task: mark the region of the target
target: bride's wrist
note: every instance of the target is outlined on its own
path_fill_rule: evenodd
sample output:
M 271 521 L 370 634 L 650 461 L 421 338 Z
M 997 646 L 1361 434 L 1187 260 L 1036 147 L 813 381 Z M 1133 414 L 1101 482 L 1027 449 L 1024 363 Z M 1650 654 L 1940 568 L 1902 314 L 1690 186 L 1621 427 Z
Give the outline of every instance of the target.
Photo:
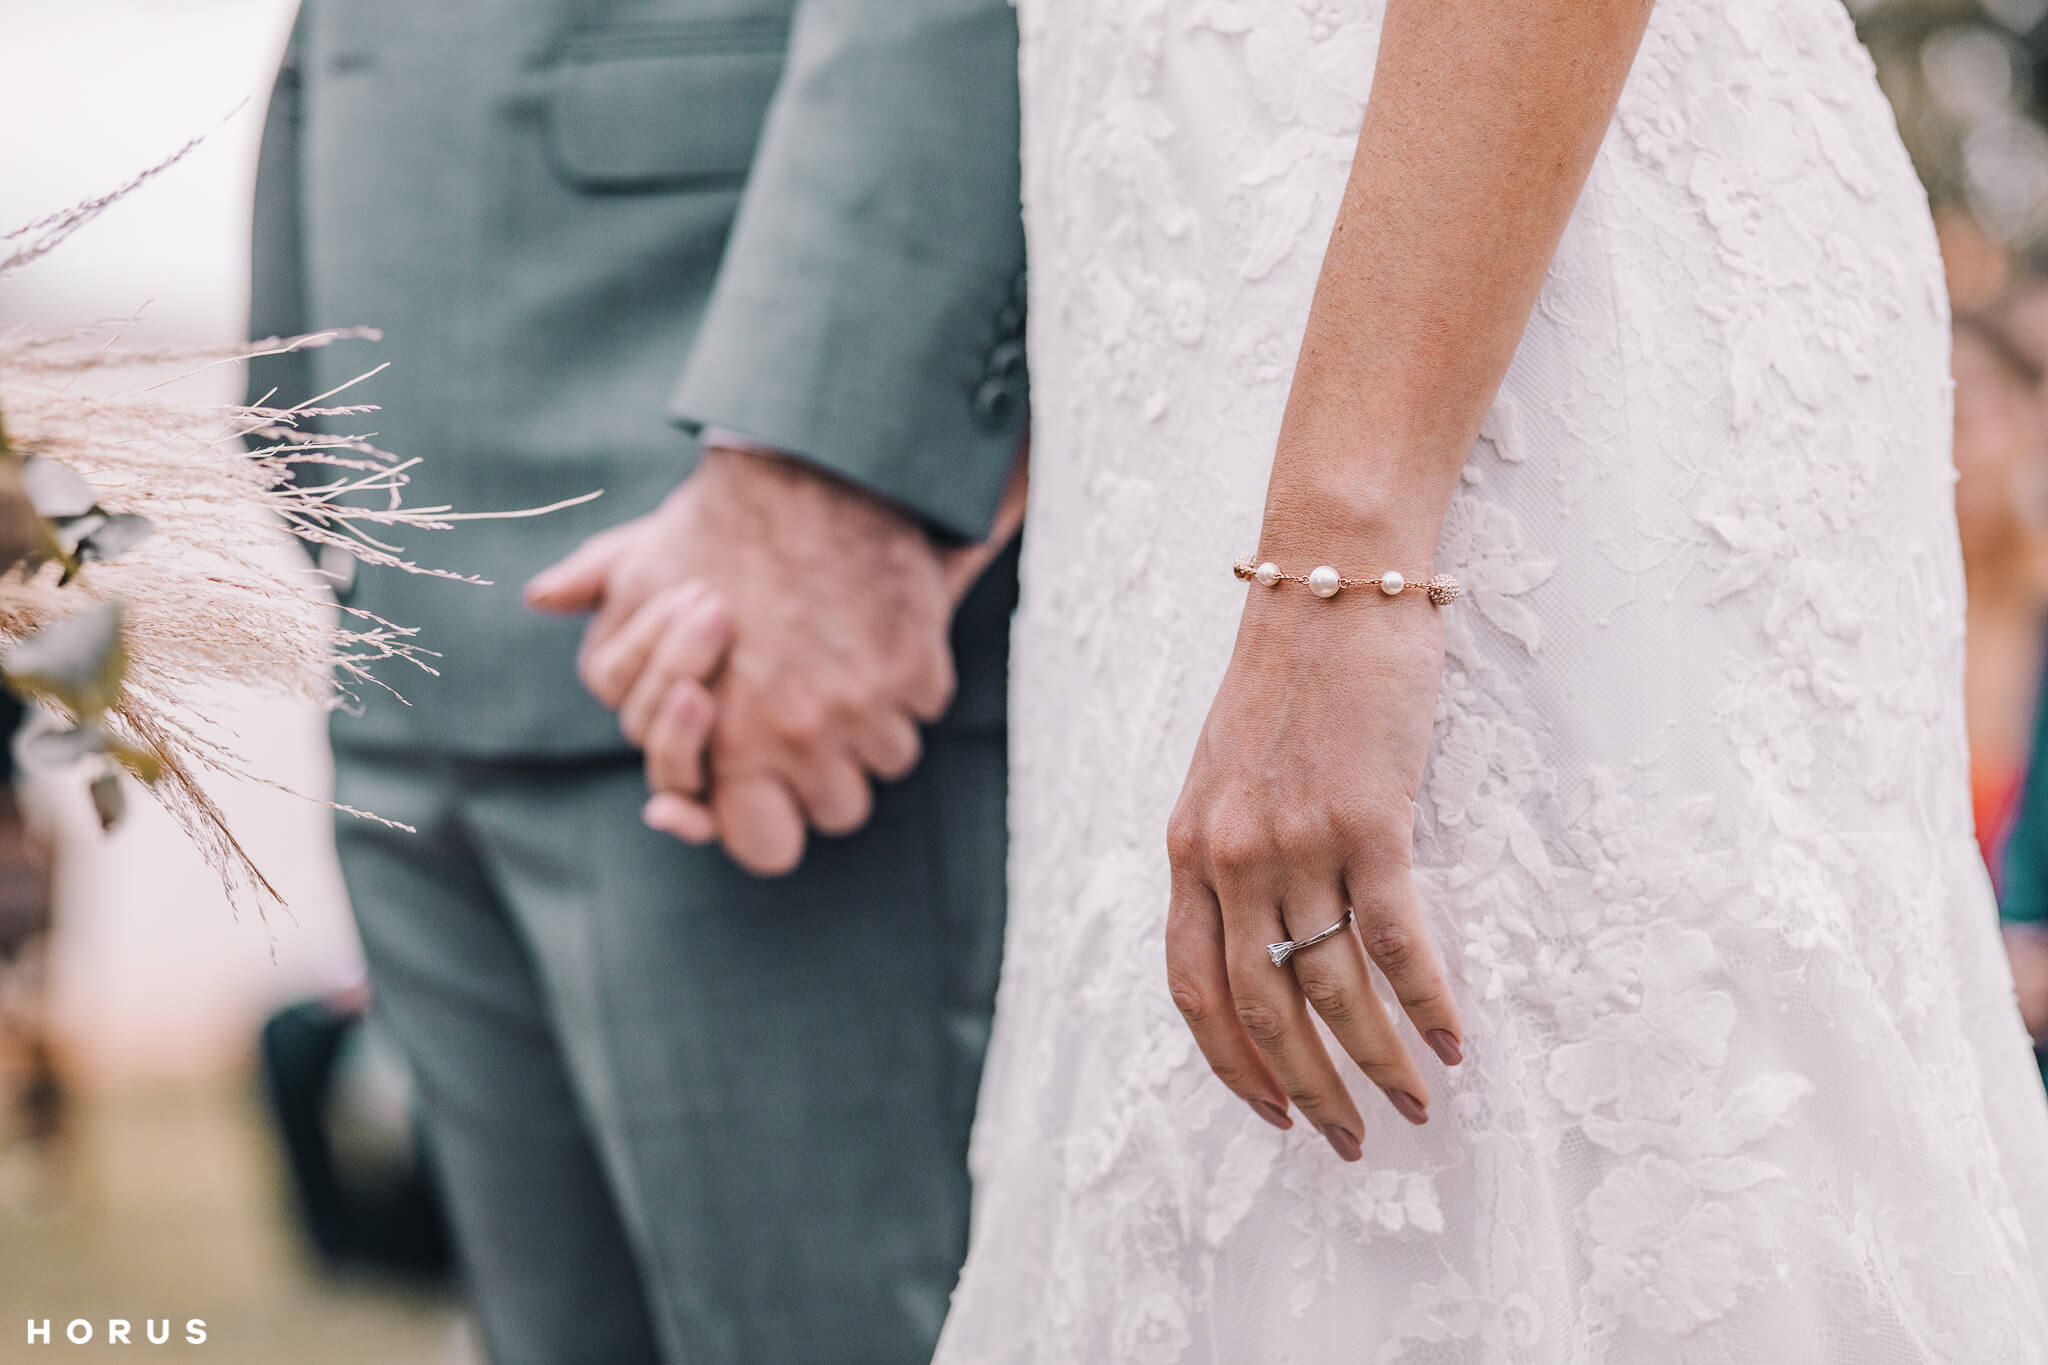
M 1448 500 L 1421 489 L 1360 486 L 1317 487 L 1276 481 L 1269 490 L 1256 553 L 1260 559 L 1278 561 L 1291 572 L 1303 572 L 1317 564 L 1332 564 L 1346 573 L 1398 569 L 1409 576 L 1431 568 Z
M 1441 525 L 1456 481 L 1459 462 L 1434 457 L 1425 440 L 1361 443 L 1353 433 L 1336 440 L 1291 421 L 1282 432 L 1267 492 L 1259 552 L 1269 560 L 1281 553 L 1319 555 L 1318 563 L 1335 563 L 1333 556 L 1397 557 L 1406 573 L 1426 567 L 1433 558 Z

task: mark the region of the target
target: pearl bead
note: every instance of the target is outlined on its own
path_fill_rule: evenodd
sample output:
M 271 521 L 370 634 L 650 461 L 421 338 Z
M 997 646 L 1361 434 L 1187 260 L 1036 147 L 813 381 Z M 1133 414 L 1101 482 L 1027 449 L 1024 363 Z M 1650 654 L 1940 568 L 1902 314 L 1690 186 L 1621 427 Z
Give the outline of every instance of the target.
M 1313 593 L 1319 597 L 1328 598 L 1337 594 L 1342 586 L 1340 575 L 1336 569 L 1324 564 L 1312 570 L 1308 576 L 1308 586 Z
M 1388 570 L 1382 576 L 1379 583 L 1380 591 L 1389 596 L 1395 596 L 1400 594 L 1406 586 L 1404 576 L 1397 570 Z
M 1271 588 L 1282 579 L 1282 572 L 1277 564 L 1269 561 L 1259 564 L 1254 572 L 1254 578 L 1260 585 Z

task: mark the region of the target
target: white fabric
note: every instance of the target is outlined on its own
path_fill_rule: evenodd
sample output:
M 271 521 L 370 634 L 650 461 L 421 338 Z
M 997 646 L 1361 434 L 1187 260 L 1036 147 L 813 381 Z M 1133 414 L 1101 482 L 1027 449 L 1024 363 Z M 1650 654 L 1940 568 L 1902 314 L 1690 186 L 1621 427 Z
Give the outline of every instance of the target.
M 1370 1128 L 1361 1165 L 1342 1165 L 1306 1124 L 1279 1135 L 1211 1079 L 1163 988 L 1164 825 L 1230 647 L 1244 591 L 1228 566 L 1255 545 L 1263 487 L 1315 275 L 1350 158 L 1378 39 L 1375 0 L 1021 0 L 1034 397 L 1032 496 L 1014 666 L 1013 910 L 999 1017 L 973 1156 L 979 1188 L 972 1247 L 940 1365 L 1319 1365 L 1323 1362 L 1595 1362 L 1859 1365 L 2043 1359 L 2048 1115 L 2020 1028 L 1971 829 L 1960 701 L 1962 586 L 1951 495 L 1948 317 L 1930 217 L 1865 54 L 1837 0 L 1664 0 L 1448 520 L 1437 565 L 1462 579 L 1416 836 L 1420 882 L 1469 1027 L 1468 1064 L 1431 1070 L 1433 1121 L 1410 1129 L 1357 1079 Z

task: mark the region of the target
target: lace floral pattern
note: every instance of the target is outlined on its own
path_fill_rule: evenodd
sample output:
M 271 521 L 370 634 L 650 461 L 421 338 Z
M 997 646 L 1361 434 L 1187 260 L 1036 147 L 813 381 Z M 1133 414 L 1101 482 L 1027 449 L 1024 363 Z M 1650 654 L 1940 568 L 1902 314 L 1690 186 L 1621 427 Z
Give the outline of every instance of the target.
M 974 1245 L 941 1350 L 942 1363 L 1132 1361 L 1163 1365 L 1647 1362 L 2004 1362 L 2048 1359 L 2048 1118 L 2009 996 L 1967 806 L 1960 710 L 1961 577 L 1948 493 L 1947 313 L 1925 204 L 1838 0 L 1664 0 L 1446 522 L 1438 557 L 1469 594 L 1447 618 L 1446 666 L 1416 832 L 1417 875 L 1470 1029 L 1468 1064 L 1434 1076 L 1437 1115 L 1424 1130 L 1369 1117 L 1364 1163 L 1340 1166 L 1311 1134 L 1268 1130 L 1209 1077 L 1163 989 L 1164 823 L 1231 642 L 1242 592 L 1222 566 L 1250 543 L 1306 306 L 1353 149 L 1379 32 L 1375 0 L 1023 0 L 1027 223 L 1033 255 L 1034 485 L 1013 681 L 1013 905 L 1005 980 L 974 1155 L 979 1183 Z

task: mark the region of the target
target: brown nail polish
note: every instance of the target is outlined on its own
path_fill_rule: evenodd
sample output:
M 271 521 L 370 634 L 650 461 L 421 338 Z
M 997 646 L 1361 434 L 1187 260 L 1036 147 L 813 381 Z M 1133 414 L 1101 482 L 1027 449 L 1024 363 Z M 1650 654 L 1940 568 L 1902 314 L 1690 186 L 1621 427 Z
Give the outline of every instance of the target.
M 1460 1064 L 1463 1059 L 1463 1053 L 1458 1041 L 1447 1029 L 1430 1029 L 1425 1035 L 1425 1039 L 1430 1047 L 1446 1065 L 1453 1066 Z
M 1398 1089 L 1390 1089 L 1385 1092 L 1393 1106 L 1410 1124 L 1421 1125 L 1427 1122 L 1427 1111 L 1425 1106 L 1411 1093 Z
M 1323 1127 L 1321 1131 L 1335 1152 L 1346 1162 L 1358 1162 L 1362 1156 L 1362 1149 L 1358 1140 L 1347 1131 L 1338 1125 L 1332 1124 Z
M 1285 1111 L 1268 1102 L 1260 1100 L 1250 1100 L 1250 1104 L 1261 1117 L 1278 1129 L 1285 1131 L 1292 1128 L 1292 1121 Z

